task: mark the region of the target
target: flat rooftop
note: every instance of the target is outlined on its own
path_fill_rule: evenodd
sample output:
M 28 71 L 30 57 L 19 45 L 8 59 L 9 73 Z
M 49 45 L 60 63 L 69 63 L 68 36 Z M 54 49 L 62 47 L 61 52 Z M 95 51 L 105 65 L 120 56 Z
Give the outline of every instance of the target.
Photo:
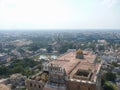
M 0 84 L 0 90 L 11 90 L 9 87 L 3 84 Z
M 2 54 L 0 54 L 0 57 L 5 56 Z
M 46 72 L 41 72 L 29 78 L 32 80 L 41 81 L 42 82 L 46 82 L 48 78 L 48 73 Z
M 58 57 L 57 59 L 50 62 L 49 61 L 48 65 L 54 64 L 52 65 L 57 65 L 63 68 L 64 70 L 65 68 L 66 74 L 71 78 L 69 79 L 73 79 L 76 77 L 74 77 L 78 70 L 85 71 L 91 71 L 89 72 L 88 72 L 88 76 L 90 72 L 91 74 L 91 76 L 89 76 L 89 81 L 95 80 L 94 79 L 94 78 L 96 75 L 97 70 L 100 64 L 94 64 L 94 60 L 96 59 L 96 55 L 89 51 L 83 51 L 84 59 L 77 59 L 76 56 L 76 51 L 71 51 L 73 52 L 66 53 Z M 83 79 L 85 78 L 81 78 L 81 77 L 80 75 L 80 79 Z M 81 76 L 84 77 L 85 77 L 85 76 Z M 84 71 L 83 74 L 84 75 Z

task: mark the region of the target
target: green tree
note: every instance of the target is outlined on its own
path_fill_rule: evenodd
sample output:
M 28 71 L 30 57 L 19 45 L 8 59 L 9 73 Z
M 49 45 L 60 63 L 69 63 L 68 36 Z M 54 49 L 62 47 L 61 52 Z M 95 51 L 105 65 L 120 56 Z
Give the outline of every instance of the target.
M 103 86 L 105 84 L 106 80 L 102 78 L 101 81 L 101 86 Z
M 32 70 L 31 72 L 30 68 L 32 68 L 37 65 L 39 64 L 39 63 L 31 59 L 26 58 L 22 60 L 13 60 L 13 61 L 10 66 L 11 67 L 6 67 L 5 65 L 1 66 L 0 67 L 0 76 L 2 76 L 6 77 L 12 74 L 16 73 L 20 73 L 24 75 L 29 76 L 35 74 L 35 71 Z
M 112 65 L 116 67 L 118 67 L 118 63 L 116 62 L 112 62 Z
M 113 84 L 109 82 L 106 82 L 103 88 L 105 90 L 117 90 L 116 86 Z
M 116 74 L 109 72 L 107 74 L 106 72 L 105 79 L 108 81 L 115 81 L 116 77 Z

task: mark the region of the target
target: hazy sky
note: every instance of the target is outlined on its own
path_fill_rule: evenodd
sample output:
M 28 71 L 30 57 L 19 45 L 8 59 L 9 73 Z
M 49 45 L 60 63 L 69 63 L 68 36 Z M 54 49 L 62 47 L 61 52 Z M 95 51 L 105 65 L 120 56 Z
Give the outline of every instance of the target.
M 0 29 L 93 29 L 120 29 L 120 0 L 0 0 Z

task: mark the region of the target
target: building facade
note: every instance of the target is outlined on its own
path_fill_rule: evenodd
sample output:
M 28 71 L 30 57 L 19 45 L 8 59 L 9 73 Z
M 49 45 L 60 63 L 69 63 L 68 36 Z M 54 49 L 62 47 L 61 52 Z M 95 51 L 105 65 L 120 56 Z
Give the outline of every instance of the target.
M 65 53 L 65 54 L 60 56 L 55 60 L 53 60 L 47 63 L 44 63 L 42 67 L 42 72 L 26 80 L 26 86 L 28 90 L 100 90 L 101 86 L 100 72 L 101 64 L 102 63 L 95 63 L 96 56 L 93 52 L 85 50 L 86 51 L 82 51 L 81 49 L 76 50 L 78 51 L 73 51 Z

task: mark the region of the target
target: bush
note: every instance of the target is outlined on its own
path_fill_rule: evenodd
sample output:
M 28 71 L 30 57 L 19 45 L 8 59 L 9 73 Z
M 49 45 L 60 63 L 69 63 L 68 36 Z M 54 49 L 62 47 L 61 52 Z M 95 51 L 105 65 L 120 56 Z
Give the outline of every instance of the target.
M 116 86 L 113 84 L 109 82 L 106 82 L 103 89 L 106 90 L 117 90 Z
M 114 82 L 116 78 L 116 74 L 109 72 L 107 74 L 106 72 L 105 79 L 105 80 L 109 81 L 113 81 Z

